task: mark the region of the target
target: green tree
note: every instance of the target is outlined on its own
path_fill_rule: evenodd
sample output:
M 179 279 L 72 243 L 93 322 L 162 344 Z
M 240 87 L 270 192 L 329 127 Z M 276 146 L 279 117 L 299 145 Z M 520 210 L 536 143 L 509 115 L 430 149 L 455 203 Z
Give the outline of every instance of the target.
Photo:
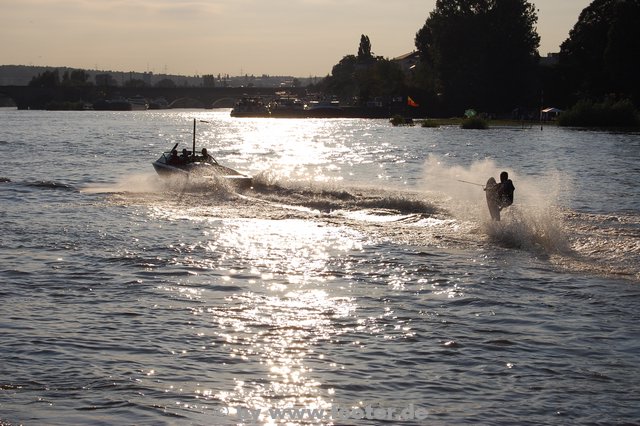
M 203 86 L 206 87 L 215 87 L 215 79 L 214 75 L 210 74 L 208 74 L 202 76 L 203 80 Z
M 339 96 L 343 100 L 349 100 L 356 96 L 357 91 L 356 76 L 357 57 L 353 55 L 347 55 L 342 58 L 338 64 L 334 65 L 331 75 L 324 79 L 321 85 L 323 91 Z
M 357 56 L 352 54 L 344 56 L 332 69 L 332 73 L 319 83 L 316 88 L 326 94 L 338 96 L 341 101 L 350 103 L 355 100 L 361 104 L 378 97 L 391 97 L 405 94 L 406 86 L 404 81 L 405 77 L 397 63 L 381 57 L 375 57 L 372 53 L 369 36 L 361 35 Z
M 33 77 L 29 83 L 29 86 L 34 87 L 46 88 L 51 87 L 56 87 L 60 85 L 59 71 L 57 69 L 50 71 L 48 70 L 38 74 L 37 76 Z
M 404 82 L 404 74 L 398 65 L 392 61 L 382 58 L 377 58 L 371 67 L 356 71 L 356 76 L 355 80 L 357 89 L 356 95 L 361 103 L 365 103 L 377 97 L 389 98 L 400 94 L 404 94 L 406 90 Z
M 117 81 L 112 75 L 107 73 L 102 73 L 104 74 L 97 74 L 95 77 L 95 81 L 97 86 L 104 87 L 114 87 L 118 85 Z
M 357 59 L 362 62 L 365 61 L 369 61 L 374 58 L 371 49 L 371 43 L 369 37 L 365 35 L 361 35 L 360 44 L 358 50 Z
M 562 43 L 560 54 L 560 68 L 574 101 L 581 98 L 601 100 L 610 93 L 632 97 L 636 104 L 640 103 L 640 85 L 636 74 L 640 64 L 640 0 L 595 0 L 582 11 L 577 22 L 569 34 L 569 38 Z
M 166 78 L 159 81 L 155 84 L 155 87 L 164 88 L 173 88 L 177 87 L 176 83 L 173 80 Z
M 146 87 L 146 83 L 143 80 L 139 79 L 131 79 L 127 81 L 126 81 L 123 86 L 125 87 L 134 88 L 141 88 Z
M 516 107 L 531 104 L 538 86 L 535 78 L 540 38 L 535 29 L 537 18 L 534 6 L 525 0 L 437 0 L 435 10 L 431 12 L 423 27 L 416 33 L 415 44 L 422 60 L 417 72 L 423 73 L 415 80 L 421 82 L 424 88 L 431 90 L 438 94 L 445 107 L 455 113 L 472 106 L 487 111 L 509 111 Z
M 88 73 L 84 70 L 71 70 L 71 72 L 67 71 L 64 72 L 61 83 L 62 86 L 90 86 L 93 84 L 89 82 L 90 77 Z

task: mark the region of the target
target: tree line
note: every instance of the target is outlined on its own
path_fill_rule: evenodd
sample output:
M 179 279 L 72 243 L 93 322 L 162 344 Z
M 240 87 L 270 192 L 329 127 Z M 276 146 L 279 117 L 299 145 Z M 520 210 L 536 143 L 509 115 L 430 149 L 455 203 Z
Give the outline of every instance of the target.
M 96 78 L 97 83 L 90 81 L 90 76 L 88 72 L 82 69 L 70 70 L 65 70 L 61 77 L 58 69 L 46 70 L 31 79 L 28 85 L 32 87 L 78 87 L 101 86 L 113 87 L 118 86 L 117 81 L 109 74 L 103 74 Z M 148 87 L 147 83 L 141 79 L 130 78 L 122 83 L 123 87 Z M 153 87 L 168 88 L 173 88 L 177 87 L 176 83 L 172 80 L 167 78 L 157 82 Z
M 580 101 L 600 102 L 626 99 L 637 108 L 640 103 L 640 85 L 636 76 L 640 59 L 640 0 L 595 0 L 583 10 L 568 37 L 561 45 L 556 64 L 542 65 L 538 51 L 540 38 L 536 31 L 537 15 L 533 4 L 524 0 L 437 0 L 435 8 L 415 35 L 415 47 L 420 59 L 411 72 L 405 74 L 396 62 L 372 54 L 370 38 L 362 34 L 357 55 L 348 55 L 332 68 L 332 73 L 315 86 L 318 91 L 329 93 L 346 101 L 366 102 L 377 97 L 410 96 L 433 116 L 461 115 L 468 108 L 500 115 L 538 111 L 541 105 L 568 108 Z
M 535 29 L 538 19 L 533 3 L 525 0 L 437 0 L 435 7 L 414 37 L 418 62 L 408 71 L 402 69 L 398 62 L 373 54 L 370 37 L 362 34 L 357 53 L 344 56 L 324 79 L 308 87 L 310 91 L 337 98 L 348 104 L 364 105 L 372 101 L 385 103 L 410 98 L 425 114 L 435 117 L 459 116 L 468 109 L 503 116 L 536 116 L 541 106 L 553 106 L 564 110 L 578 104 L 583 108 L 590 103 L 618 105 L 622 102 L 634 109 L 640 105 L 640 84 L 636 76 L 640 61 L 640 0 L 594 0 L 583 10 L 557 55 L 557 63 L 550 65 L 543 64 L 538 52 L 540 37 Z M 29 85 L 39 87 L 92 85 L 87 72 L 82 70 L 65 71 L 62 76 L 55 70 L 42 73 L 32 79 Z M 144 81 L 132 79 L 123 86 L 144 86 Z M 155 85 L 162 87 L 176 86 L 171 80 L 163 80 Z M 214 76 L 205 76 L 205 84 L 215 84 Z

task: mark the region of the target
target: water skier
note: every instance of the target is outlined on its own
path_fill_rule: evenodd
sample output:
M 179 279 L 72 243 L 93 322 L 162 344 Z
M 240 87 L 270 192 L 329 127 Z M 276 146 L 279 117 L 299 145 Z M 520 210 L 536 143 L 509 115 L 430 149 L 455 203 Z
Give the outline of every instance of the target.
M 508 178 L 508 173 L 504 170 L 500 175 L 500 183 L 497 183 L 493 177 L 489 178 L 485 187 L 486 197 L 489 210 L 492 219 L 496 221 L 500 221 L 500 213 L 502 209 L 513 204 L 513 196 L 515 189 L 512 180 Z

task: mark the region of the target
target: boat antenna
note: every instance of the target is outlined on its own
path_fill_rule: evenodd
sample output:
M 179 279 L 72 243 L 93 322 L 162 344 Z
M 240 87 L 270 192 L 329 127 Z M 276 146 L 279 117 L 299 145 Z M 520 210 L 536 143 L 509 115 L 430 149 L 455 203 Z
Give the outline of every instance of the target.
M 192 156 L 194 156 L 195 158 L 196 142 L 196 120 L 194 117 L 193 122 L 193 141 Z
M 197 119 L 195 117 L 193 120 L 193 137 L 192 156 L 194 156 L 195 158 L 196 152 L 196 123 Z M 209 121 L 203 120 L 198 120 L 202 123 L 210 123 Z

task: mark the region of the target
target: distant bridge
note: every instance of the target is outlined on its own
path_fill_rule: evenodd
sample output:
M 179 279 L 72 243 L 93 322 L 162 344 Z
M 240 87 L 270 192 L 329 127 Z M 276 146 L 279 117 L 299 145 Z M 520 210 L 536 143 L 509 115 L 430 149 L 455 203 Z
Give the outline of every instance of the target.
M 47 105 L 54 103 L 77 102 L 93 103 L 99 100 L 112 99 L 119 97 L 129 98 L 141 95 L 149 101 L 163 97 L 172 107 L 195 107 L 200 108 L 229 107 L 233 106 L 233 101 L 244 96 L 274 96 L 276 92 L 286 90 L 282 88 L 232 87 L 179 87 L 171 88 L 149 87 L 138 88 L 128 87 L 106 87 L 98 86 L 76 87 L 60 87 L 44 88 L 25 86 L 0 86 L 0 94 L 12 99 L 19 109 L 47 109 Z M 305 88 L 286 88 L 288 92 L 301 96 L 305 93 Z

